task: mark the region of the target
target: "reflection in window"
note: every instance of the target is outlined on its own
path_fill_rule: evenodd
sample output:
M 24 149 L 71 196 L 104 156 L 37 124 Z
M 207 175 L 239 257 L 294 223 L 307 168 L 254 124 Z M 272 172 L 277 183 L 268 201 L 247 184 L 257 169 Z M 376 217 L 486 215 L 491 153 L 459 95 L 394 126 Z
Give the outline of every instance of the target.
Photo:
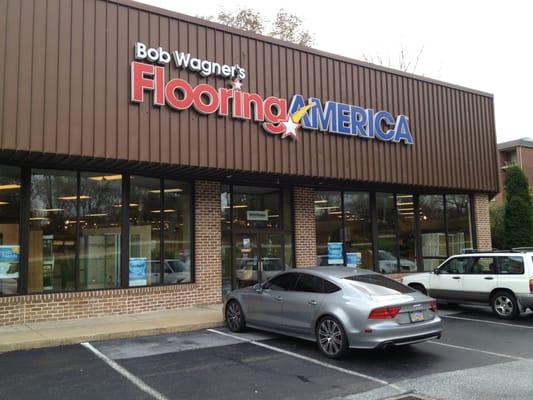
M 20 169 L 15 167 L 5 166 L 0 166 L 0 296 L 14 294 L 18 293 L 18 285 L 20 266 L 19 215 L 20 217 Z
M 80 254 L 79 258 L 80 266 L 80 289 L 97 289 L 118 287 L 120 282 L 120 249 L 122 194 L 122 175 L 106 175 L 82 172 L 80 176 L 80 203 L 79 207 L 80 217 Z
M 424 271 L 432 271 L 447 255 L 446 244 L 444 213 L 444 195 L 420 195 L 419 199 L 420 207 L 420 219 L 422 246 L 422 255 L 424 258 Z M 441 260 L 435 259 L 428 259 L 428 257 L 433 258 L 441 258 Z
M 407 194 L 398 194 L 396 197 L 396 204 L 398 215 L 398 242 L 400 261 L 400 272 L 414 272 L 417 270 L 416 259 L 416 244 L 415 221 L 415 213 L 414 196 Z
M 470 205 L 469 196 L 465 194 L 453 194 L 451 195 L 446 195 L 446 206 L 448 230 L 448 235 L 450 255 L 462 253 L 464 249 L 473 247 L 472 245 Z
M 32 170 L 31 183 L 29 249 L 29 272 L 28 291 L 31 293 L 47 291 L 75 290 L 75 281 L 77 205 L 77 172 L 67 171 L 43 170 Z M 80 203 L 90 199 L 90 194 L 80 197 Z
M 344 240 L 345 257 L 346 265 L 351 266 L 355 266 L 368 269 L 373 269 L 372 244 L 371 226 L 369 194 L 364 192 L 344 192 L 344 213 L 345 217 Z
M 156 285 L 161 283 L 160 243 L 161 213 L 175 212 L 174 208 L 161 210 L 161 194 L 160 179 L 136 176 L 132 176 L 130 183 L 130 249 L 129 272 L 129 286 L 137 286 Z
M 378 268 L 380 273 L 394 273 L 398 272 L 398 259 L 396 237 L 396 217 L 394 203 L 394 195 L 391 193 L 376 193 L 377 224 L 378 232 Z
M 315 208 L 316 230 L 317 265 L 343 264 L 342 255 L 342 249 L 340 256 L 328 256 L 328 244 L 335 244 L 342 245 L 342 221 L 341 196 L 341 192 L 315 191 Z
M 239 186 L 233 186 L 233 222 L 236 227 L 249 228 L 270 228 L 277 229 L 281 228 L 281 193 L 280 189 L 274 188 Z
M 191 262 L 191 189 L 189 184 L 172 180 L 164 180 L 164 211 L 163 215 L 164 241 L 164 283 L 186 283 L 192 281 Z

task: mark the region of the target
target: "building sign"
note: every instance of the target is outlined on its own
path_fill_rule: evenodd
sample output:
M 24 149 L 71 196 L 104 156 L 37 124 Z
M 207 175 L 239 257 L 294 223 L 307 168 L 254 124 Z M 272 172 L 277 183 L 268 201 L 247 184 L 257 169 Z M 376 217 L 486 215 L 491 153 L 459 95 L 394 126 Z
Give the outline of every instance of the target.
M 246 76 L 246 70 L 237 65 L 231 66 L 193 57 L 188 53 L 175 51 L 169 52 L 161 48 L 149 48 L 142 43 L 136 43 L 135 48 L 135 60 L 131 64 L 131 102 L 144 103 L 144 92 L 152 92 L 154 106 L 167 106 L 179 111 L 194 108 L 197 112 L 208 115 L 213 114 L 223 117 L 245 120 L 252 120 L 261 124 L 264 130 L 270 134 L 297 139 L 299 133 L 302 129 L 342 135 L 400 143 L 413 144 L 408 117 L 404 115 L 393 116 L 389 111 L 380 111 L 328 100 L 323 104 L 320 99 L 312 97 L 305 99 L 302 95 L 296 94 L 289 100 L 272 96 L 264 98 L 256 93 L 250 93 L 242 90 L 242 81 Z M 176 68 L 185 68 L 205 76 L 219 76 L 233 79 L 231 88 L 216 88 L 204 82 L 194 86 L 182 78 L 167 79 L 164 65 L 174 63 Z
M 0 279 L 16 279 L 19 275 L 19 271 L 20 249 L 18 245 L 0 245 Z
M 344 263 L 343 256 L 343 252 L 342 243 L 340 242 L 328 242 L 327 246 L 328 250 L 328 264 L 331 265 L 342 264 Z
M 269 218 L 268 214 L 268 210 L 263 210 L 265 211 L 247 211 L 247 220 L 250 221 L 268 221 Z

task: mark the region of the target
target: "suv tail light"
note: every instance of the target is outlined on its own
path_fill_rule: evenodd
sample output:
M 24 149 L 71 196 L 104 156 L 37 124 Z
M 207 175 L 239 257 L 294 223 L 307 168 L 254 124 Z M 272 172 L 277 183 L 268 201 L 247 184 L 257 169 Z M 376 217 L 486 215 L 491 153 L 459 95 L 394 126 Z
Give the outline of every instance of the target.
M 368 318 L 371 319 L 391 319 L 395 317 L 399 312 L 400 311 L 400 307 L 385 307 L 381 308 L 375 309 L 371 311 Z
M 530 293 L 533 293 L 533 278 L 529 280 L 529 285 Z
M 430 304 L 430 309 L 431 311 L 436 313 L 437 311 L 437 304 L 438 303 L 434 302 Z

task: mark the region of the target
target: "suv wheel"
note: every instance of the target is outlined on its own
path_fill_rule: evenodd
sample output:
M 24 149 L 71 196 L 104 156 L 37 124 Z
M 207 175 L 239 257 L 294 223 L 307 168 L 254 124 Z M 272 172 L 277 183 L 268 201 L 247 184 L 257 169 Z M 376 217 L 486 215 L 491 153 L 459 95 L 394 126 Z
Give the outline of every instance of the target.
M 499 318 L 506 319 L 512 319 L 516 318 L 519 314 L 519 306 L 517 301 L 515 297 L 511 292 L 503 291 L 499 291 L 494 293 L 491 299 L 491 304 L 493 311 Z
M 229 329 L 233 332 L 241 332 L 245 330 L 246 325 L 243 311 L 241 305 L 235 300 L 231 300 L 226 307 L 226 322 Z
M 348 340 L 342 324 L 336 319 L 332 317 L 327 316 L 320 319 L 317 325 L 316 331 L 317 343 L 321 352 L 328 357 L 337 359 L 345 356 L 348 350 Z

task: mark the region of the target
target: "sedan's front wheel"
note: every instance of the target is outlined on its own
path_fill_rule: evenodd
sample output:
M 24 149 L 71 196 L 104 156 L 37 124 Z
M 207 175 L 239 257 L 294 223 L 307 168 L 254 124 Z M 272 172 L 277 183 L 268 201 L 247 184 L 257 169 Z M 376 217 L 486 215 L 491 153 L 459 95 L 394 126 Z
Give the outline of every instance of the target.
M 234 332 L 240 332 L 244 331 L 246 326 L 244 316 L 241 305 L 235 300 L 231 300 L 226 307 L 226 322 L 229 329 Z
M 328 357 L 333 358 L 341 358 L 346 355 L 349 347 L 348 344 L 348 340 L 342 324 L 336 319 L 327 315 L 318 321 L 316 332 L 318 346 L 321 352 Z

